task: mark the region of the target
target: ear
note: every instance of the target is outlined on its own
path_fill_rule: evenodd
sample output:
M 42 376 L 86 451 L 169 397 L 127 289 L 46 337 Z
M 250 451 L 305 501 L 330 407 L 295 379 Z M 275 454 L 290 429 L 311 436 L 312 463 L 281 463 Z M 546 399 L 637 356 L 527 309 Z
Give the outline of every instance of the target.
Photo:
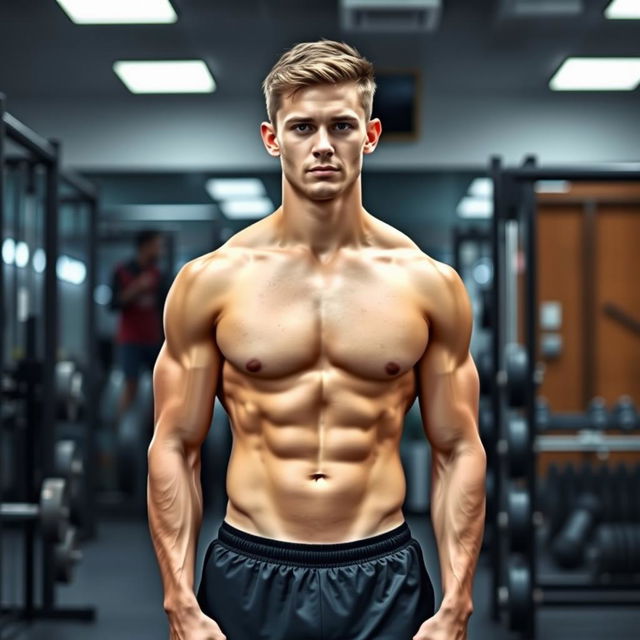
M 264 144 L 267 151 L 272 157 L 280 157 L 280 150 L 274 125 L 270 122 L 265 121 L 260 124 L 260 133 Z
M 375 149 L 381 136 L 382 128 L 380 118 L 374 118 L 367 123 L 367 139 L 363 148 L 363 153 L 368 154 L 372 153 Z

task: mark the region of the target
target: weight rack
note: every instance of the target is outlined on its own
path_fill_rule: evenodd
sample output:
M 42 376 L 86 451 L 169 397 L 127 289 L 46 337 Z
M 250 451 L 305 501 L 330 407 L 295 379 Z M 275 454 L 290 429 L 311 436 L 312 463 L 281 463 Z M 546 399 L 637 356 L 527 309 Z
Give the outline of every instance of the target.
M 29 353 L 28 360 L 32 363 L 39 361 L 38 383 L 42 387 L 37 402 L 28 402 L 28 428 L 32 429 L 37 424 L 46 426 L 30 433 L 39 446 L 29 448 L 24 471 L 27 482 L 28 500 L 37 503 L 39 485 L 43 478 L 51 475 L 54 468 L 54 427 L 56 420 L 56 403 L 55 370 L 58 346 L 58 314 L 57 275 L 59 207 L 60 185 L 65 183 L 75 189 L 82 200 L 89 203 L 90 218 L 90 246 L 87 279 L 92 303 L 95 280 L 97 197 L 95 189 L 79 175 L 60 169 L 60 145 L 58 141 L 43 139 L 6 111 L 6 97 L 0 93 L 0 228 L 5 229 L 4 182 L 4 168 L 8 160 L 5 149 L 6 142 L 11 141 L 30 155 L 29 161 L 44 167 L 45 180 L 44 223 L 44 249 L 46 256 L 44 275 L 44 341 L 42 357 L 37 352 L 33 315 L 27 321 Z M 46 618 L 90 621 L 95 619 L 96 612 L 94 607 L 60 607 L 56 602 L 52 549 L 43 543 L 41 582 L 41 601 L 37 605 L 35 596 L 36 586 L 35 576 L 36 538 L 33 523 L 24 523 L 24 599 L 21 607 L 4 607 L 0 591 L 0 633 L 15 622 Z M 96 424 L 96 392 L 94 375 L 90 374 L 87 381 L 88 425 Z M 95 307 L 90 303 L 88 317 L 88 355 L 92 360 L 95 347 Z M 87 445 L 90 462 L 87 466 L 89 492 L 94 486 L 93 443 L 90 436 Z M 0 277 L 0 321 L 4 336 L 4 318 L 15 310 L 5 310 L 4 278 Z M 4 338 L 0 342 L 0 363 L 5 363 L 4 342 Z M 0 542 L 2 538 L 2 525 L 0 521 Z
M 635 436 L 592 435 L 568 436 L 557 442 L 554 436 L 536 436 L 536 391 L 542 377 L 537 365 L 537 211 L 535 184 L 536 180 L 610 181 L 640 180 L 640 163 L 622 163 L 584 167 L 537 167 L 535 156 L 527 156 L 521 168 L 504 168 L 500 156 L 492 156 L 488 172 L 493 182 L 493 202 L 492 237 L 494 272 L 491 407 L 498 436 L 495 440 L 497 466 L 494 484 L 494 502 L 497 506 L 492 524 L 497 534 L 492 547 L 493 619 L 500 620 L 507 609 L 510 627 L 527 638 L 536 638 L 536 607 L 541 606 L 593 605 L 598 604 L 632 606 L 640 605 L 640 585 L 610 586 L 554 582 L 544 583 L 538 581 L 536 539 L 542 517 L 537 498 L 537 452 L 543 450 L 590 450 L 605 447 L 638 446 Z M 527 494 L 526 519 L 524 535 L 517 545 L 517 555 L 512 553 L 512 535 L 499 535 L 511 531 L 509 519 L 524 502 L 514 505 L 510 489 L 515 480 L 519 489 Z M 524 346 L 518 346 L 514 320 L 517 304 L 517 261 L 519 231 L 523 239 L 523 294 Z M 526 456 L 516 478 L 508 463 L 515 436 L 525 438 Z M 513 348 L 520 349 L 525 357 L 521 370 L 516 369 L 517 379 L 511 375 L 510 352 Z M 523 399 L 520 406 L 509 401 L 510 392 L 522 384 Z M 524 423 L 520 433 L 511 432 L 514 410 Z

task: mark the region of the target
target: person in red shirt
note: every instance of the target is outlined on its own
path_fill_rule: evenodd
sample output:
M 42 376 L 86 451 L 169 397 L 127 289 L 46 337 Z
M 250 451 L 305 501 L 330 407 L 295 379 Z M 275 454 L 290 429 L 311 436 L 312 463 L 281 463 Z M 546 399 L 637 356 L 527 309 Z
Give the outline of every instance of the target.
M 115 340 L 117 352 L 117 362 L 125 376 L 125 385 L 119 401 L 118 412 L 121 417 L 135 399 L 141 367 L 146 367 L 152 370 L 164 339 L 162 321 L 163 307 L 169 284 L 167 278 L 158 266 L 164 250 L 164 240 L 160 232 L 153 230 L 142 230 L 136 236 L 137 254 L 130 259 L 116 264 L 112 273 L 112 290 L 111 309 L 120 312 Z

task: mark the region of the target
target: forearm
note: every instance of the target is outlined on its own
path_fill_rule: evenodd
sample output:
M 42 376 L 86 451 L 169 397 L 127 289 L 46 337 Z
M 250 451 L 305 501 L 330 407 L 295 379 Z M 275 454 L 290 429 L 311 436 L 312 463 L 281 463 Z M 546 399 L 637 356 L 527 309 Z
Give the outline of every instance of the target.
M 443 607 L 472 612 L 472 583 L 482 542 L 485 514 L 485 493 L 486 455 L 480 443 L 472 445 L 465 444 L 455 447 L 449 454 L 435 453 L 432 473 L 431 516 L 438 547 L 443 594 Z
M 203 509 L 200 476 L 200 450 L 188 452 L 179 440 L 156 439 L 148 450 L 148 510 L 150 531 L 161 573 L 164 591 L 164 608 L 168 613 L 196 606 L 196 600 L 193 588 L 197 542 L 202 520 Z

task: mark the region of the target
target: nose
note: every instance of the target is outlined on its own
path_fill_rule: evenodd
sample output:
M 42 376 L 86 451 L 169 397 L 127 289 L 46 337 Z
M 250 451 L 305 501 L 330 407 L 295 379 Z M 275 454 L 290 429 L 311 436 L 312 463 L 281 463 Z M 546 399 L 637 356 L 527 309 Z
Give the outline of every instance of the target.
M 313 152 L 315 157 L 330 156 L 332 155 L 334 151 L 329 136 L 328 132 L 325 127 L 319 127 L 315 140 L 314 139 Z

